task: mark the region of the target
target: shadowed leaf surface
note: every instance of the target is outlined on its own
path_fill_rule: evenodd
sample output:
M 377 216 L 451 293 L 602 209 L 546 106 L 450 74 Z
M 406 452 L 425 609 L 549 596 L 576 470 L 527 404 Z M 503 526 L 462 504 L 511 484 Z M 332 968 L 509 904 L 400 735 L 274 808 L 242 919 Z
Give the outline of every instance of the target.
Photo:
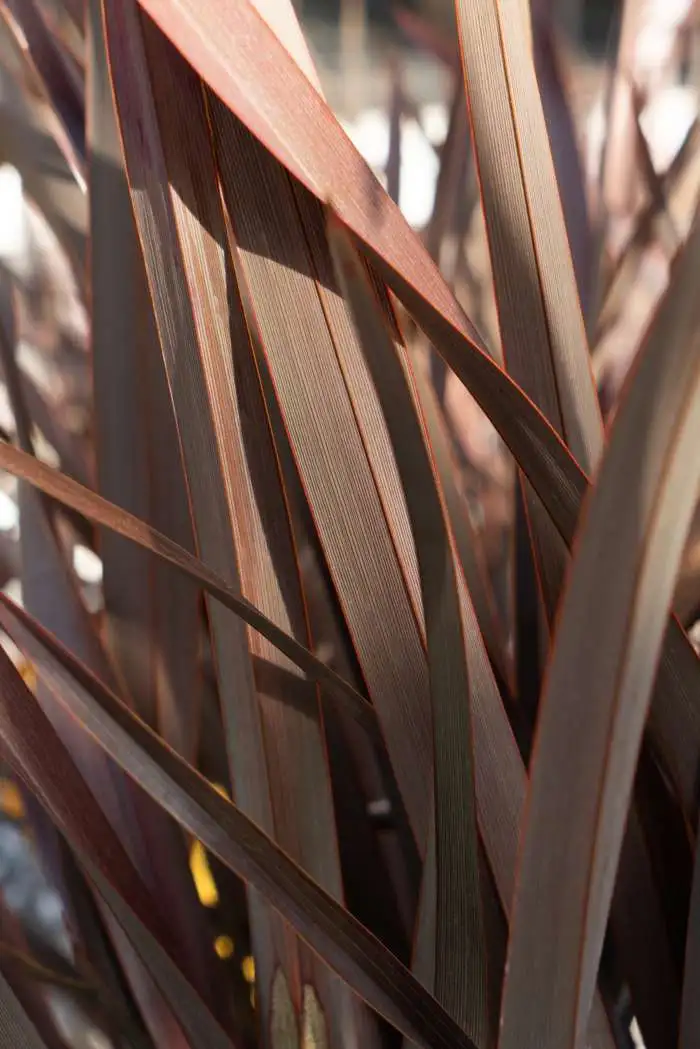
M 132 776 L 225 863 L 264 893 L 307 941 L 364 999 L 420 1046 L 470 1047 L 473 1043 L 391 953 L 289 859 L 240 810 L 225 799 L 163 743 L 86 670 L 22 611 L 3 598 L 0 620 L 50 677 L 56 692 Z
M 697 299 L 688 292 L 694 279 L 700 238 L 697 224 L 674 272 L 674 282 L 659 311 L 617 416 L 598 480 L 588 502 L 557 634 L 538 726 L 504 996 L 502 1042 L 506 1046 L 580 1045 L 597 970 L 636 762 L 677 569 L 695 501 L 700 473 L 694 452 L 700 433 L 700 369 L 694 330 L 697 320 Z M 608 542 L 610 520 L 615 520 L 615 541 Z M 554 828 L 558 847 L 551 847 Z

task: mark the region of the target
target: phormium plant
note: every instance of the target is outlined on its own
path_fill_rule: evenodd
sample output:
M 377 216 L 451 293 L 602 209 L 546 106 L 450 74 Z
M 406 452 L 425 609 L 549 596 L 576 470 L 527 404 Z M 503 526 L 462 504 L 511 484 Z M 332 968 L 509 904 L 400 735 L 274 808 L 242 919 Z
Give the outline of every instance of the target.
M 512 0 L 458 0 L 455 17 L 461 58 L 432 221 L 422 237 L 410 228 L 329 109 L 290 0 L 1 0 L 7 68 L 22 102 L 23 122 L 2 120 L 3 156 L 22 173 L 31 228 L 49 243 L 88 327 L 70 336 L 34 266 L 2 268 L 1 365 L 12 413 L 0 467 L 18 480 L 21 602 L 0 596 L 0 725 L 0 755 L 23 792 L 24 825 L 63 904 L 67 941 L 62 950 L 27 932 L 2 902 L 0 1047 L 11 1049 L 87 1044 L 176 1049 L 336 1049 L 414 1045 L 429 1049 L 606 1049 L 628 1045 L 632 1018 L 648 1049 L 700 1044 L 700 879 L 693 877 L 700 751 L 700 666 L 685 631 L 694 624 L 700 588 L 684 567 L 682 611 L 674 592 L 700 482 L 700 224 L 675 218 L 676 191 L 696 155 L 694 123 L 670 167 L 659 174 L 640 125 L 641 96 L 620 59 L 608 95 L 610 167 L 645 190 L 622 238 L 598 260 L 549 7 Z M 515 461 L 513 554 L 497 580 L 455 456 L 454 386 L 484 413 Z M 592 369 L 606 326 L 660 243 L 671 246 L 670 275 L 644 330 L 611 423 L 605 431 Z M 455 217 L 472 173 L 483 213 L 499 327 L 489 346 L 470 320 L 437 265 L 444 240 L 468 235 Z M 88 606 L 74 551 L 97 550 L 104 572 Z M 449 62 L 451 44 L 404 12 L 402 24 Z M 57 387 L 42 387 L 26 358 L 31 341 Z M 639 3 L 625 5 L 620 54 L 629 47 Z M 403 174 L 399 138 L 391 139 L 392 187 Z M 66 407 L 84 397 L 88 421 Z M 81 1023 L 62 1027 L 60 1005 Z

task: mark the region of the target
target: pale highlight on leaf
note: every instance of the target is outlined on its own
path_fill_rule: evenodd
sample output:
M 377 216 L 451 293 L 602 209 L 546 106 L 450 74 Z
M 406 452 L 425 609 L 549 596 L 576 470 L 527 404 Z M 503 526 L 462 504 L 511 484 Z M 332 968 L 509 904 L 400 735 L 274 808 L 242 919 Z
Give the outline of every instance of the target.
M 305 985 L 303 989 L 301 1049 L 328 1049 L 329 1045 L 327 1023 L 317 995 L 313 987 Z
M 272 1049 L 299 1049 L 299 1037 L 297 1020 L 287 982 L 283 970 L 278 968 L 274 973 L 271 996 L 270 1037 Z
M 292 0 L 253 0 L 254 6 L 270 27 L 317 91 L 322 95 L 322 87 L 307 44 L 299 23 Z

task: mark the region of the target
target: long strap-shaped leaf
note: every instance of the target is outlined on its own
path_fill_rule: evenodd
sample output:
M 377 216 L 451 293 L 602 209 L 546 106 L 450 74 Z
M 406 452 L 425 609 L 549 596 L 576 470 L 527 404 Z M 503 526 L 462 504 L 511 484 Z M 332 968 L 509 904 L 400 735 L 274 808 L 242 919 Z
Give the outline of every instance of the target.
M 325 239 L 324 217 L 320 206 L 216 99 L 211 99 L 210 110 L 222 187 L 241 262 L 241 282 L 247 286 L 261 337 L 261 347 L 315 525 L 365 680 L 381 721 L 389 753 L 419 849 L 425 847 L 427 802 L 424 784 L 432 775 L 427 669 L 423 644 L 418 573 L 406 508 L 385 423 L 344 301 L 338 293 Z
M 376 732 L 376 719 L 367 700 L 335 672 L 277 626 L 200 560 L 152 527 L 30 455 L 4 442 L 0 442 L 0 466 L 58 501 L 84 515 L 95 523 L 107 527 L 173 565 L 269 640 L 313 680 L 318 681 L 337 691 L 348 712 L 371 733 Z
M 697 338 L 698 300 L 694 290 L 700 254 L 700 224 L 695 225 L 687 248 L 674 269 L 671 284 L 618 413 L 601 470 L 587 506 L 557 634 L 538 726 L 504 993 L 501 1049 L 579 1046 L 594 987 L 634 774 L 674 581 L 700 480 L 700 349 Z
M 331 684 L 338 698 L 345 700 L 347 708 L 370 733 L 376 732 L 376 721 L 371 708 L 351 687 L 275 626 L 194 557 L 151 528 L 38 461 L 7 445 L 0 444 L 0 463 L 7 469 L 99 523 L 115 529 L 124 536 L 165 558 L 198 581 L 215 596 L 280 647 L 312 677 Z M 475 726 L 477 749 L 477 793 L 484 807 L 480 816 L 489 853 L 504 907 L 509 911 L 515 860 L 516 836 L 525 784 L 524 771 L 502 710 L 494 722 L 494 713 L 499 711 L 500 700 L 493 684 L 493 704 L 490 708 L 477 705 Z M 488 677 L 488 660 L 483 652 L 480 671 Z M 490 756 L 499 753 L 498 762 Z
M 455 542 L 457 553 L 488 653 L 503 685 L 512 689 L 512 666 L 508 655 L 504 629 L 496 605 L 496 600 L 489 577 L 482 536 L 473 525 L 465 498 L 458 485 L 453 449 L 437 394 L 428 374 L 427 361 L 414 354 L 412 361 L 413 374 L 421 410 Z
M 345 135 L 327 107 L 248 0 L 210 0 L 204 5 L 195 0 L 138 0 L 211 87 L 276 157 L 321 200 L 332 199 L 339 217 L 358 236 L 373 263 L 494 423 L 565 537 L 573 536 L 580 498 L 585 490 L 585 477 L 541 415 L 483 350 L 478 336 L 462 312 L 431 259 Z M 335 193 L 337 186 L 352 186 L 352 192 Z
M 185 547 L 193 547 L 192 529 L 175 425 L 123 166 L 107 66 L 99 0 L 90 0 L 88 7 L 88 126 L 91 227 L 91 326 L 98 486 L 105 495 L 148 519 L 162 523 Z M 201 687 L 199 666 L 200 592 L 196 586 L 162 562 L 107 530 L 100 535 L 105 613 L 105 639 L 136 710 L 187 758 L 197 753 L 197 724 Z M 186 844 L 179 828 L 156 811 L 150 839 L 159 845 L 149 851 L 155 883 L 163 897 L 201 977 L 200 988 L 216 987 L 216 971 L 209 933 L 202 925 L 201 910 L 188 865 Z
M 371 174 L 323 102 L 248 0 L 211 0 L 203 5 L 194 0 L 139 0 L 208 83 L 263 143 L 320 199 L 329 199 L 338 185 L 351 186 L 353 191 L 339 194 L 333 203 L 340 217 L 361 240 L 377 271 L 388 282 L 499 430 L 561 531 L 570 538 L 573 534 L 580 499 L 585 489 L 585 478 L 542 417 L 481 348 L 481 344 L 425 250 Z
M 204 5 L 195 0 L 138 0 L 143 7 L 221 99 L 268 149 L 320 200 L 330 199 L 339 185 L 353 188 L 334 203 L 340 218 L 394 270 L 405 273 L 425 297 L 435 301 L 437 307 L 480 346 L 478 338 L 424 248 L 360 156 L 320 96 L 255 9 L 250 0 L 209 0 Z
M 587 487 L 587 479 L 574 459 L 534 407 L 485 355 L 469 353 L 468 343 L 438 312 L 427 300 L 421 299 L 406 282 L 392 278 L 397 292 L 456 373 L 463 380 L 506 442 L 569 547 L 573 544 L 578 515 Z M 675 618 L 670 617 L 651 710 L 650 727 L 654 746 L 679 795 L 687 818 L 692 825 L 696 824 L 698 810 L 697 775 L 700 758 L 700 710 L 694 698 L 700 687 L 700 663 L 687 637 Z M 373 254 L 374 267 L 381 270 L 381 258 Z M 392 275 L 385 270 L 383 274 L 388 281 Z
M 211 87 L 281 162 L 321 200 L 333 199 L 338 216 L 358 236 L 373 263 L 493 421 L 565 537 L 573 535 L 580 498 L 585 490 L 585 478 L 543 417 L 482 349 L 481 343 L 427 253 L 372 174 L 322 100 L 248 0 L 210 0 L 204 5 L 195 0 L 138 0 Z M 352 186 L 352 193 L 334 193 L 340 185 Z
M 523 9 L 518 0 L 457 0 L 456 6 L 470 118 L 491 257 L 504 358 L 509 371 L 561 435 L 582 467 L 590 472 L 598 461 L 603 439 L 602 423 L 590 366 L 586 336 L 532 54 L 523 31 Z M 554 618 L 566 569 L 566 553 L 540 503 L 526 485 L 528 517 L 549 620 Z
M 267 28 L 244 0 L 236 2 L 236 26 L 245 25 L 246 32 L 232 32 L 232 5 L 190 3 L 165 4 L 160 0 L 144 0 L 144 4 L 177 41 L 180 47 L 221 94 L 268 143 L 318 195 L 325 197 L 329 186 L 352 182 L 354 194 L 341 202 L 341 215 L 372 249 L 375 263 L 497 426 L 553 517 L 569 537 L 573 534 L 577 507 L 586 483 L 546 425 L 485 355 L 475 353 L 462 315 L 435 270 L 424 258 L 419 245 L 395 212 L 314 91 Z M 695 805 L 689 769 L 696 759 L 695 736 L 680 731 L 675 736 L 686 745 L 688 759 L 681 763 L 669 762 L 671 775 L 683 778 L 682 789 L 687 812 L 694 813 Z M 267 96 L 271 96 L 282 117 L 272 128 Z M 676 630 L 673 641 L 686 656 L 689 669 L 692 655 Z M 263 74 L 272 65 L 280 72 L 276 81 Z M 676 694 L 688 686 L 682 679 L 672 685 Z M 324 133 L 310 138 L 314 122 Z M 402 275 L 409 265 L 407 259 L 413 259 L 409 279 Z M 199 18 L 210 27 L 203 34 Z M 435 306 L 425 295 L 435 292 Z M 304 111 L 304 121 L 296 119 L 299 111 Z M 275 60 L 266 65 L 269 54 Z M 280 134 L 286 146 L 281 150 Z
M 250 352 L 236 294 L 227 253 L 227 239 L 200 80 L 134 3 L 105 3 L 104 8 L 113 77 L 127 169 L 165 363 L 179 425 L 199 546 L 207 560 L 235 585 L 260 593 L 257 566 L 272 565 L 244 442 L 239 380 L 235 373 L 238 339 L 243 355 Z M 283 777 L 288 768 L 279 721 L 292 723 L 317 745 L 308 752 L 310 774 L 327 775 L 317 724 L 297 720 L 298 712 L 260 705 L 247 633 L 242 623 L 214 602 L 210 614 L 233 790 L 240 807 L 273 838 L 277 835 L 297 856 L 305 827 L 313 832 L 314 822 L 293 827 L 297 818 L 304 819 L 309 806 L 299 798 L 273 808 L 273 765 Z M 273 986 L 287 984 L 298 1005 L 302 996 L 297 946 L 275 914 L 253 891 L 248 900 L 258 974 L 258 1000 L 266 1045 L 271 1037 Z M 318 820 L 327 828 L 319 846 L 333 852 L 332 815 L 329 784 L 319 780 Z M 282 623 L 286 612 L 275 571 L 269 571 L 262 598 Z M 264 439 L 265 417 L 253 400 L 251 405 L 263 429 L 253 440 Z M 262 476 L 273 485 L 276 481 L 274 459 Z M 241 506 L 235 495 L 241 485 L 248 493 Z M 310 846 L 306 859 L 319 872 Z M 260 655 L 265 647 L 255 638 L 252 645 Z M 245 518 L 249 511 L 255 514 L 247 532 Z M 189 126 L 189 135 L 180 136 L 181 126 Z M 340 889 L 336 869 L 332 889 Z
M 474 725 L 476 760 L 476 782 L 480 824 L 503 906 L 507 915 L 510 911 L 516 860 L 518 827 L 524 798 L 526 781 L 525 772 L 502 705 L 475 618 L 472 613 L 466 632 L 475 654 L 470 668 L 474 679 Z M 46 466 L 8 446 L 0 444 L 0 463 L 20 476 L 46 487 L 51 495 L 66 499 L 66 493 L 77 494 L 76 505 L 83 512 L 90 511 L 98 522 L 122 528 L 121 533 L 173 559 L 173 563 L 188 571 L 216 596 L 253 625 L 268 631 L 267 636 L 296 654 L 295 643 L 226 587 L 197 560 L 145 526 Z M 602 1009 L 598 999 L 593 1011 L 592 1044 L 609 1045 L 609 1038 Z M 307 673 L 313 673 L 315 664 L 325 674 L 332 673 L 297 645 Z M 376 720 L 372 709 L 355 693 L 367 712 L 360 720 L 367 731 L 376 731 Z
M 378 272 L 387 281 L 493 421 L 560 528 L 572 535 L 580 496 L 585 488 L 584 479 L 542 418 L 483 350 L 482 344 L 422 245 L 371 173 L 322 100 L 248 0 L 210 0 L 204 5 L 195 0 L 138 0 L 210 86 L 282 163 L 321 200 L 333 199 L 338 216 L 358 236 Z M 352 192 L 334 194 L 338 186 L 352 187 Z
M 358 334 L 382 404 L 404 488 L 418 555 L 428 652 L 434 748 L 434 799 L 436 887 L 435 992 L 437 998 L 479 1045 L 487 1044 L 486 957 L 479 875 L 470 707 L 470 684 L 452 540 L 415 399 L 407 361 L 393 343 L 361 261 L 343 227 L 331 216 L 329 227 L 330 242 L 342 288 L 350 305 Z M 432 906 L 424 887 L 422 907 Z
M 532 8 L 533 52 L 539 88 L 566 226 L 567 239 L 570 246 L 579 296 L 584 316 L 587 320 L 590 305 L 592 278 L 592 232 L 587 201 L 586 180 L 567 80 L 565 58 L 558 45 L 555 6 L 548 1 Z
M 133 784 L 118 771 L 91 739 L 85 737 L 71 717 L 53 702 L 40 677 L 37 686 L 38 699 L 137 867 L 170 912 L 174 936 L 188 947 L 183 953 L 189 964 L 188 972 L 206 998 L 211 986 L 211 959 L 202 940 L 200 924 L 196 919 L 197 900 L 188 867 L 185 845 L 180 829 L 154 804 L 134 790 Z M 21 534 L 23 553 L 23 594 L 27 607 L 111 685 L 114 673 L 88 617 L 57 536 L 49 502 L 31 486 L 20 485 Z M 156 994 L 144 993 L 145 975 L 128 944 L 126 954 L 119 953 L 153 1035 L 165 1044 L 176 1038 L 172 1017 Z M 1 339 L 6 375 L 21 442 L 31 448 L 30 424 L 17 369 L 5 330 Z
M 105 680 L 113 682 L 112 669 L 89 620 L 57 535 L 51 505 L 40 492 L 25 484 L 19 484 L 19 498 L 23 571 L 22 576 L 23 596 L 26 607 L 51 629 Z M 142 874 L 147 877 L 153 873 L 140 818 L 144 813 L 142 797 L 136 797 L 131 783 L 107 758 L 96 744 L 82 733 L 72 717 L 53 701 L 45 682 L 39 674 L 36 690 L 37 700 L 92 791 L 97 802 Z M 179 1036 L 172 1016 L 152 988 L 148 977 L 127 942 L 123 951 L 117 939 L 116 943 L 122 965 L 132 981 L 132 988 L 144 1009 L 144 1017 L 156 1041 L 173 1041 Z M 32 449 L 31 423 L 23 397 L 18 368 L 14 356 L 15 336 L 11 301 L 6 303 L 7 287 L 3 281 L 3 328 L 0 341 L 6 379 L 17 427 L 18 440 L 25 449 Z M 106 914 L 107 924 L 113 937 L 119 935 Z M 153 815 L 162 820 L 162 814 L 147 801 Z M 150 993 L 142 997 L 142 990 L 147 987 Z
M 91 322 L 96 464 L 99 491 L 107 498 L 159 526 L 186 548 L 193 549 L 193 537 L 178 441 L 122 159 L 104 43 L 100 0 L 90 0 L 88 7 L 88 96 L 87 119 L 91 236 Z M 198 652 L 200 620 L 199 589 L 151 556 L 106 530 L 100 534 L 106 637 L 139 713 L 189 760 L 196 754 L 199 707 Z
M 252 0 L 255 7 L 296 62 L 319 94 L 323 95 L 322 86 L 296 13 L 293 0 Z
M 580 464 L 590 471 L 596 465 L 602 446 L 603 432 L 565 224 L 532 55 L 523 34 L 522 10 L 514 0 L 461 0 L 456 4 L 475 155 L 481 176 L 480 186 L 491 255 L 504 356 L 509 371 L 562 435 Z M 525 490 L 528 523 L 550 624 L 556 612 L 569 558 L 542 505 L 526 483 Z M 544 15 L 535 16 L 534 36 L 540 51 L 545 41 Z M 637 981 L 631 980 L 633 998 L 646 997 Z M 662 968 L 663 950 L 653 952 L 653 964 Z M 654 913 L 653 902 L 643 912 L 639 926 Z M 673 1014 L 673 999 L 659 994 L 657 999 L 671 1002 L 666 1015 Z M 615 921 L 615 930 L 625 936 L 626 924 Z M 640 957 L 628 944 L 627 956 Z M 616 904 L 624 905 L 623 893 L 618 893 Z M 535 595 L 534 610 L 537 620 L 539 599 Z M 670 986 L 654 973 L 658 985 Z
M 66 704 L 114 759 L 158 802 L 236 873 L 258 889 L 321 957 L 365 1000 L 406 1035 L 427 1049 L 470 1049 L 474 1045 L 451 1018 L 387 949 L 286 856 L 260 829 L 171 750 L 57 642 L 13 602 L 1 597 L 0 621 L 16 643 L 37 665 L 50 681 L 54 694 Z
M 108 901 L 109 909 L 139 953 L 144 964 L 140 978 L 153 977 L 196 1049 L 231 1049 L 231 1043 L 175 961 L 180 957 L 171 937 L 171 931 L 157 901 L 148 891 L 84 780 L 43 712 L 4 651 L 0 649 L 0 734 L 3 754 L 13 770 L 27 785 L 50 814 L 52 821 L 63 833 L 104 896 L 103 886 L 107 886 L 119 906 Z M 162 1044 L 181 1046 L 182 1042 L 178 1029 L 170 1021 L 170 1039 Z
M 153 529 L 37 460 L 0 442 L 0 465 L 80 512 L 168 560 L 277 645 L 311 677 L 332 686 L 336 698 L 344 702 L 349 713 L 372 735 L 377 731 L 376 718 L 369 704 L 342 679 L 272 623 L 193 556 Z M 500 700 L 475 620 L 468 626 L 473 638 L 481 646 L 479 658 L 472 671 L 491 681 L 490 704 L 476 704 L 475 715 L 477 798 L 481 807 L 480 821 L 504 909 L 509 913 L 515 868 L 518 828 L 525 788 L 525 773 Z M 594 1028 L 605 1039 L 604 1017 L 598 1004 Z
M 439 351 L 468 388 L 508 445 L 568 546 L 573 543 L 578 515 L 587 487 L 587 478 L 568 450 L 535 407 L 486 355 L 474 352 L 470 342 L 426 299 L 420 296 L 405 278 L 391 272 L 378 253 L 369 252 L 374 266 L 390 284 Z M 677 790 L 689 822 L 694 825 L 697 819 L 698 803 L 696 787 L 700 750 L 700 711 L 694 699 L 700 685 L 700 665 L 693 649 L 676 619 L 670 617 L 649 721 L 655 748 Z
M 207 127 L 200 81 L 156 28 L 152 26 L 144 34 L 150 65 L 156 71 L 153 94 L 169 181 L 204 224 L 199 230 L 176 205 L 174 215 L 197 326 L 198 350 L 206 368 L 221 367 L 218 386 L 210 385 L 215 427 L 229 432 L 226 461 L 222 464 L 222 487 L 228 494 L 231 517 L 231 538 L 239 568 L 241 587 L 285 630 L 309 644 L 299 572 L 266 411 L 242 305 L 236 289 L 212 152 L 206 148 Z M 267 784 L 271 805 L 271 823 L 263 828 L 335 898 L 342 898 L 342 888 L 332 798 L 317 698 L 312 687 L 272 644 L 254 631 L 247 641 L 254 661 L 287 670 L 287 689 L 308 700 L 304 712 L 280 701 L 279 690 L 269 683 L 275 675 L 256 673 L 257 694 L 251 699 L 260 712 Z M 258 987 L 263 988 L 286 980 L 292 1000 L 300 1005 L 304 996 L 313 993 L 322 1008 L 332 1044 L 340 1046 L 360 1018 L 345 989 L 304 945 L 297 943 L 278 922 L 275 929 L 280 956 L 285 962 L 285 976 L 265 971 L 263 957 L 257 957 Z M 244 796 L 250 747 L 240 731 L 232 743 L 232 775 L 236 796 Z M 177 406 L 183 429 L 193 425 L 179 396 Z M 183 120 L 191 127 L 190 144 L 177 142 Z M 209 237 L 216 239 L 221 251 L 209 251 Z M 192 125 L 199 120 L 199 138 Z
M 524 31 L 522 5 L 518 0 L 457 0 L 456 6 L 473 139 L 492 260 L 502 342 L 509 370 L 563 435 L 575 458 L 587 470 L 594 468 L 602 447 L 602 426 L 589 361 L 585 330 L 533 59 Z
M 341 678 L 271 622 L 199 560 L 147 525 L 39 461 L 0 441 L 0 466 L 101 525 L 109 527 L 168 561 L 203 586 L 206 590 L 276 645 L 313 679 L 325 684 L 333 690 L 334 696 L 372 737 L 377 731 L 376 716 L 366 700 Z M 525 789 L 525 773 L 503 709 L 475 619 L 468 628 L 482 653 L 472 670 L 491 682 L 489 705 L 476 704 L 474 716 L 476 754 L 477 797 L 481 806 L 480 819 L 489 856 L 505 911 L 510 909 L 516 856 L 517 832 Z M 475 688 L 475 695 L 486 694 Z
M 98 524 L 109 528 L 165 559 L 186 574 L 271 641 L 312 678 L 328 686 L 345 705 L 348 713 L 371 733 L 376 732 L 376 719 L 365 699 L 337 674 L 281 630 L 205 564 L 152 527 L 129 514 L 57 471 L 7 444 L 0 442 L 0 466 Z M 696 781 L 700 732 L 700 718 L 694 698 L 698 671 L 697 658 L 687 638 L 675 619 L 671 618 L 668 626 L 651 715 L 651 720 L 666 768 L 678 789 L 688 819 L 694 823 L 697 813 Z M 559 517 L 562 533 L 572 542 L 577 507 L 586 488 L 586 479 L 561 443 L 529 402 L 522 402 L 529 406 L 532 420 L 541 433 L 548 433 L 549 448 L 557 455 L 540 459 L 536 451 L 531 461 L 541 463 L 542 492 L 557 493 L 550 503 L 550 510 Z M 524 424 L 521 432 L 526 439 L 533 435 L 527 421 L 511 416 L 513 420 Z M 574 480 L 573 488 L 564 482 L 567 475 Z M 528 446 L 534 450 L 536 441 Z
M 171 192 L 152 91 L 139 11 L 130 3 L 115 5 L 104 3 L 108 48 L 129 177 L 145 187 L 133 200 L 165 363 L 181 436 L 199 548 L 211 565 L 240 591 L 239 571 L 231 530 L 230 494 L 222 482 L 232 437 L 223 421 L 229 417 L 232 361 L 221 354 L 219 340 L 215 340 L 208 356 L 206 343 L 200 356 L 199 323 L 225 327 L 226 321 L 209 296 L 203 302 L 187 282 L 200 249 L 220 254 L 221 248 L 212 237 L 197 241 L 201 223 L 187 208 L 179 193 Z M 222 609 L 213 607 L 211 616 L 222 706 L 227 717 L 233 717 L 228 742 L 235 746 L 235 738 L 245 738 L 249 749 L 245 774 L 239 765 L 239 799 L 263 826 L 271 819 L 255 687 L 244 628 Z M 206 159 L 208 147 L 201 112 L 196 120 L 196 108 L 188 114 L 197 151 Z M 211 202 L 205 186 L 201 200 L 197 199 L 199 167 L 188 171 L 183 164 L 183 177 L 190 177 L 190 184 L 179 188 L 197 204 Z M 138 146 L 147 136 L 149 164 L 134 172 L 134 165 L 144 156 Z M 183 253 L 187 249 L 190 266 L 184 268 Z M 123 78 L 128 72 L 128 91 L 122 90 Z M 155 53 L 152 60 L 157 68 L 160 57 Z M 152 26 L 149 38 L 157 45 Z M 163 62 L 163 74 L 168 75 L 168 66 Z
M 47 628 L 51 629 L 105 680 L 114 682 L 113 672 L 91 623 L 60 544 L 49 502 L 33 487 L 21 483 L 18 494 L 21 530 L 23 600 L 26 606 Z M 72 720 L 59 711 L 54 715 L 54 726 L 98 798 L 100 805 L 109 817 L 133 858 L 144 860 L 139 831 L 127 817 L 131 807 L 125 796 L 130 788 L 94 745 L 81 739 Z M 2 306 L 0 345 L 5 377 L 16 423 L 18 440 L 26 453 L 33 450 L 30 418 L 24 400 L 15 356 L 16 334 L 11 289 L 4 278 L 0 287 Z M 38 684 L 38 695 L 41 703 L 44 693 L 41 680 Z
M 450 646 L 463 645 L 474 747 L 473 763 L 479 824 L 503 909 L 509 916 L 515 872 L 518 828 L 525 795 L 526 774 L 502 704 L 471 601 L 458 576 L 458 604 L 453 613 L 461 625 L 460 638 L 441 643 Z M 379 390 L 391 405 L 388 409 L 395 445 L 402 448 L 398 463 L 406 475 L 405 484 L 411 513 L 416 515 L 418 555 L 428 561 L 444 548 L 445 537 L 436 516 L 444 512 L 435 489 L 432 497 L 438 502 L 430 510 L 428 492 L 433 467 L 426 459 L 426 443 L 415 416 L 414 396 L 409 393 L 413 377 L 393 356 L 396 352 L 381 327 L 381 317 L 372 314 L 373 305 L 361 270 L 341 229 L 332 237 L 346 269 L 346 292 L 353 308 L 368 355 L 374 354 L 373 370 Z M 450 915 L 450 906 L 459 907 L 459 889 L 447 882 L 456 860 L 442 838 L 443 853 L 437 857 L 444 869 L 435 871 L 435 855 L 427 854 L 428 884 L 424 884 L 416 946 L 419 977 L 423 982 L 437 978 L 436 993 L 455 993 L 440 968 L 449 963 L 459 970 L 459 958 L 448 961 L 453 952 L 464 951 L 464 943 L 456 951 L 452 936 L 456 932 L 439 927 Z M 429 956 L 431 916 L 426 905 L 435 889 L 432 880 L 438 875 L 445 909 L 437 924 L 438 937 L 435 959 Z M 454 814 L 448 811 L 457 793 L 444 788 L 436 794 L 436 821 L 440 835 L 440 819 L 444 820 L 443 833 L 459 834 Z M 610 1037 L 600 999 L 596 998 L 589 1027 L 590 1045 L 610 1045 Z M 432 611 L 440 607 L 441 587 L 450 585 L 449 573 L 432 564 L 427 587 L 431 600 L 424 605 Z M 436 736 L 436 775 L 448 773 L 452 750 L 461 744 Z M 438 649 L 441 664 L 438 675 L 447 676 L 456 654 Z M 454 763 L 471 764 L 468 748 Z M 407 384 L 405 403 L 399 397 L 400 381 Z M 405 431 L 413 428 L 413 440 Z M 448 809 L 440 815 L 440 804 Z M 381 375 L 382 361 L 387 374 Z M 441 620 L 441 632 L 447 629 Z M 428 631 L 429 655 L 431 635 Z

